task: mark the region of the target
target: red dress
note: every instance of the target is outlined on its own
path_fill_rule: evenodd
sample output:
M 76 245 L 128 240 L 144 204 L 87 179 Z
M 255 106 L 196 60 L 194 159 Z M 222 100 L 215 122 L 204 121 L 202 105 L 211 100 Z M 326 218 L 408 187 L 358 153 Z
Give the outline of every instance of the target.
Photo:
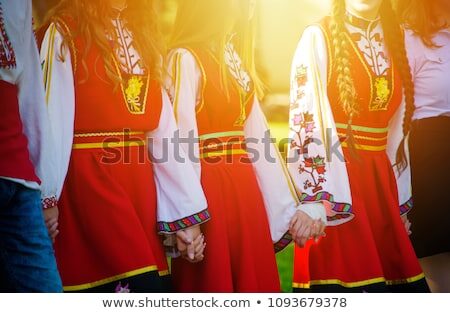
M 402 85 L 398 71 L 393 67 L 380 82 L 366 62 L 360 51 L 352 41 L 350 56 L 353 80 L 356 84 L 360 114 L 353 118 L 353 131 L 355 138 L 357 157 L 353 156 L 344 142 L 342 144 L 351 191 L 353 220 L 341 225 L 327 228 L 325 237 L 317 245 L 310 243 L 306 249 L 295 248 L 294 288 L 298 290 L 307 289 L 320 292 L 359 291 L 371 292 L 386 291 L 428 291 L 422 271 L 400 216 L 399 203 L 396 180 L 392 166 L 386 151 L 388 128 L 389 122 L 402 102 Z M 330 75 L 328 81 L 328 96 L 340 139 L 345 139 L 348 119 L 339 102 L 339 94 L 337 84 L 337 74 L 334 67 L 329 67 Z M 389 98 L 384 102 L 378 100 L 377 83 L 383 84 L 390 92 Z M 331 38 L 329 19 L 325 19 L 321 26 L 326 38 Z M 333 48 L 328 40 L 329 55 L 333 55 Z M 332 58 L 328 64 L 334 64 Z
M 93 43 L 86 57 L 82 56 L 85 46 L 84 39 L 76 36 L 71 51 L 75 85 L 75 115 L 73 148 L 68 171 L 59 204 L 60 213 L 59 222 L 60 233 L 55 243 L 56 256 L 65 291 L 126 292 L 138 292 L 167 291 L 168 267 L 162 243 L 157 233 L 156 192 L 152 164 L 147 156 L 148 152 L 144 133 L 152 130 L 158 127 L 162 106 L 161 85 L 145 76 L 121 74 L 129 88 L 133 81 L 142 83 L 140 98 L 144 99 L 140 105 L 133 105 L 125 100 L 125 93 L 119 86 L 116 90 L 107 77 L 102 57 L 97 47 Z M 82 57 L 89 70 L 88 77 L 82 65 Z M 64 28 L 68 29 L 68 25 L 61 22 Z
M 201 180 L 208 203 L 208 209 L 212 217 L 210 221 L 202 226 L 207 243 L 204 260 L 196 265 L 176 258 L 172 263 L 173 284 L 176 290 L 182 292 L 279 292 L 280 288 L 276 262 L 266 211 L 253 167 L 248 158 L 245 150 L 243 121 L 238 121 L 241 114 L 241 104 L 250 112 L 254 97 L 253 91 L 245 99 L 241 98 L 236 84 L 230 80 L 229 99 L 220 85 L 220 66 L 211 53 L 204 50 L 191 50 L 203 72 L 203 98 L 197 112 L 197 124 L 200 138 L 201 172 Z

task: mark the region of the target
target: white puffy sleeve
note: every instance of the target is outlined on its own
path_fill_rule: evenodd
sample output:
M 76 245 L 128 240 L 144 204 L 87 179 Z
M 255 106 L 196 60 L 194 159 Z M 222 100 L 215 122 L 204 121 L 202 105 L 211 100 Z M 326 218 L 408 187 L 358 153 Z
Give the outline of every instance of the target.
M 186 142 L 181 143 L 182 147 L 193 164 L 199 180 L 201 177 L 201 164 L 199 154 L 198 130 L 196 116 L 197 107 L 201 99 L 201 94 L 200 90 L 202 82 L 202 74 L 195 58 L 187 49 L 177 49 L 171 52 L 168 63 L 168 73 L 165 84 L 169 95 L 172 100 L 173 109 L 180 133 L 180 138 L 187 138 L 193 140 L 193 145 Z
M 327 45 L 323 32 L 319 26 L 314 25 L 306 28 L 298 45 L 293 61 L 291 73 L 290 120 L 290 148 L 288 154 L 288 167 L 296 187 L 301 195 L 300 199 L 302 203 L 312 203 L 323 202 L 325 206 L 328 226 L 336 226 L 353 219 L 351 195 L 348 176 L 346 167 L 327 93 L 328 56 Z M 321 212 L 320 217 L 325 213 Z
M 207 209 L 207 204 L 198 175 L 191 161 L 186 156 L 184 149 L 180 148 L 179 142 L 173 139 L 179 131 L 177 125 L 172 108 L 171 102 L 166 92 L 162 91 L 163 102 L 159 126 L 155 130 L 148 134 L 149 138 L 149 149 L 154 161 L 153 165 L 157 190 L 158 212 L 157 216 L 158 220 L 158 231 L 162 234 L 170 234 L 180 230 L 204 223 L 211 218 Z
M 59 198 L 68 169 L 72 148 L 74 129 L 75 106 L 74 81 L 71 55 L 69 49 L 65 48 L 61 50 L 61 46 L 63 38 L 55 24 L 51 24 L 47 30 L 42 43 L 40 56 L 43 69 L 45 89 L 45 95 L 50 128 L 53 135 L 53 145 L 51 152 L 53 161 L 45 171 L 52 171 L 55 175 L 55 182 L 56 196 Z
M 246 121 L 244 129 L 246 140 L 246 145 L 250 155 L 260 189 L 263 196 L 265 206 L 268 217 L 273 243 L 274 241 L 276 252 L 282 249 L 290 242 L 289 227 L 289 223 L 297 210 L 302 210 L 314 219 L 320 218 L 326 223 L 325 211 L 321 203 L 312 203 L 301 205 L 297 194 L 284 161 L 281 156 L 279 151 L 272 138 L 265 116 L 261 109 L 258 99 L 255 97 L 252 110 Z

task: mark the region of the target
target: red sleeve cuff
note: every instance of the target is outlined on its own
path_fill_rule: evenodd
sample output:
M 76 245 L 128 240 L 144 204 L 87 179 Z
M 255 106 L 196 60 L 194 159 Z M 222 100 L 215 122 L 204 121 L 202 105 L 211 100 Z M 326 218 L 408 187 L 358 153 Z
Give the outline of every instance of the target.
M 42 205 L 44 210 L 47 209 L 52 208 L 56 206 L 57 206 L 58 202 L 56 196 L 51 196 L 53 197 L 48 197 L 44 199 L 42 199 Z

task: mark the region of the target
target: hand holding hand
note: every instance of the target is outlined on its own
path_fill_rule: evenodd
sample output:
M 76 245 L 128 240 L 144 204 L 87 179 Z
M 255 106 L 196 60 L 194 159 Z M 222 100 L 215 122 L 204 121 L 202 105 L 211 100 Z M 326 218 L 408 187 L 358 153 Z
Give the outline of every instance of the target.
M 306 243 L 309 239 L 314 238 L 317 243 L 321 237 L 325 236 L 324 229 L 325 231 L 325 224 L 320 219 L 314 220 L 307 214 L 301 211 L 297 211 L 291 221 L 289 230 L 292 237 L 298 246 L 304 247 Z
M 411 229 L 411 225 L 412 225 L 407 216 L 407 214 L 405 214 L 401 216 L 402 222 L 404 223 L 405 229 L 408 235 L 411 235 L 412 233 Z
M 206 244 L 204 241 L 204 237 L 201 231 L 200 226 L 196 226 L 177 232 L 177 247 L 182 257 L 192 263 L 197 263 L 203 260 L 204 256 L 204 251 Z
M 45 224 L 48 230 L 48 234 L 54 243 L 56 237 L 59 233 L 58 226 L 59 226 L 58 221 L 59 214 L 59 210 L 57 206 L 54 207 L 46 209 L 43 211 Z

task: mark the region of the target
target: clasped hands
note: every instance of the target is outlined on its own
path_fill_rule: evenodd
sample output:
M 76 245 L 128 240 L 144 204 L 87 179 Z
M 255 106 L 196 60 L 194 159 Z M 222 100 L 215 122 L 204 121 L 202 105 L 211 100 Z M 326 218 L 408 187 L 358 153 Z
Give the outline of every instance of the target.
M 313 239 L 318 242 L 320 238 L 326 236 L 324 231 L 326 226 L 324 222 L 320 219 L 316 220 L 312 219 L 309 215 L 299 210 L 295 214 L 291 220 L 290 224 L 289 231 L 295 243 L 300 247 L 304 247 L 308 240 Z
M 183 258 L 188 261 L 192 263 L 198 263 L 204 259 L 204 252 L 206 245 L 204 236 L 201 232 L 200 224 L 184 230 L 176 232 L 177 244 L 177 248 Z

